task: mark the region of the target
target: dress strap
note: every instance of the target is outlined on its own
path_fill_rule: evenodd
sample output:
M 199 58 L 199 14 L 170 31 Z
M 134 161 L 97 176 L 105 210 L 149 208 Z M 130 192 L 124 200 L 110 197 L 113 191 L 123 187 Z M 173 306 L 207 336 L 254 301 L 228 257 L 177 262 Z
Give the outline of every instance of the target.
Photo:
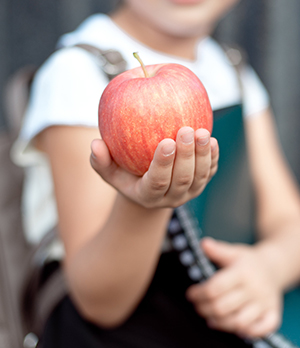
M 238 80 L 241 97 L 242 102 L 243 104 L 244 95 L 244 91 L 243 84 L 241 76 L 243 68 L 246 66 L 248 59 L 247 54 L 244 49 L 237 45 L 232 45 L 222 44 L 221 46 L 223 49 L 230 63 L 234 69 L 235 69 Z

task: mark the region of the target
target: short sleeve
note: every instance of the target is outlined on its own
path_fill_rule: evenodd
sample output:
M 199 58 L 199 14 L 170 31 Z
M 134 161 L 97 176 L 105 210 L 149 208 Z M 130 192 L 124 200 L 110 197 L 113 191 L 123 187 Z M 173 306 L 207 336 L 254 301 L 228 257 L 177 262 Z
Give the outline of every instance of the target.
M 49 160 L 45 154 L 37 149 L 31 141 L 37 134 L 47 127 L 55 125 L 64 125 L 98 127 L 98 104 L 102 93 L 108 82 L 106 77 L 102 72 L 95 59 L 91 54 L 82 49 L 73 47 L 59 50 L 50 57 L 38 71 L 33 82 L 29 103 L 20 134 L 11 151 L 11 157 L 16 164 L 25 167 L 25 179 L 22 200 L 22 207 L 24 230 L 27 240 L 32 243 L 37 243 L 43 235 L 57 224 L 58 217 Z
M 258 76 L 255 72 L 250 66 L 246 66 L 241 73 L 241 77 L 243 89 L 244 112 L 245 117 L 251 117 L 261 112 L 269 107 L 270 102 L 268 93 Z
M 96 58 L 89 53 L 80 48 L 74 47 L 62 49 L 54 53 L 44 64 L 37 73 L 32 87 L 31 96 L 21 132 L 21 136 L 24 140 L 29 141 L 37 134 L 47 127 L 54 125 L 69 125 L 78 126 L 97 127 L 98 123 L 98 106 L 101 95 L 108 82 L 106 77 L 97 65 Z

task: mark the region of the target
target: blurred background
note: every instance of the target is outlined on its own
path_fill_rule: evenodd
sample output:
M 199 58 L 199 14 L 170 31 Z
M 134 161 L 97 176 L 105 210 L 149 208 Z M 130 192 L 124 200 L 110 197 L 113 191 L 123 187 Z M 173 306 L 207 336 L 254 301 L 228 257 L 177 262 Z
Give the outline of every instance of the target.
M 241 0 L 240 4 L 221 23 L 216 31 L 216 37 L 225 42 L 236 42 L 244 47 L 248 53 L 249 61 L 258 73 L 270 93 L 273 108 L 275 113 L 282 144 L 289 161 L 299 181 L 300 181 L 300 152 L 298 142 L 300 127 L 300 119 L 298 115 L 300 104 L 300 0 Z M 73 30 L 89 14 L 97 12 L 108 12 L 115 6 L 116 0 L 0 0 L 0 95 L 9 76 L 19 68 L 27 64 L 40 65 L 51 53 L 59 36 L 64 33 Z M 5 127 L 3 108 L 0 108 L 0 127 Z
M 225 42 L 236 42 L 246 49 L 250 62 L 257 72 L 269 91 L 278 126 L 280 138 L 287 157 L 299 181 L 300 181 L 300 152 L 298 143 L 300 127 L 300 119 L 298 115 L 300 104 L 300 0 L 241 0 L 240 4 L 221 23 L 216 32 L 216 37 Z M 73 30 L 89 14 L 97 12 L 109 12 L 118 0 L 0 0 L 0 95 L 2 95 L 3 88 L 10 75 L 19 68 L 27 64 L 40 65 L 51 53 L 59 36 L 64 33 Z M 0 128 L 5 126 L 2 107 L 0 107 Z
M 273 109 L 275 113 L 279 136 L 285 153 L 299 183 L 300 183 L 300 148 L 299 144 L 300 120 L 298 116 L 300 105 L 300 0 L 241 0 L 239 4 L 220 24 L 216 29 L 215 36 L 218 40 L 227 43 L 237 43 L 245 49 L 250 63 L 259 75 L 269 92 Z M 4 111 L 2 100 L 5 85 L 14 72 L 26 65 L 41 65 L 53 51 L 58 38 L 64 33 L 74 30 L 82 20 L 92 13 L 102 12 L 106 13 L 112 10 L 118 0 L 0 0 L 0 133 L 6 126 Z M 18 347 L 20 331 L 8 310 L 7 304 L 3 299 L 0 303 L 0 348 L 7 348 Z M 6 277 L 0 275 L 0 283 Z M 2 273 L 7 270 L 3 267 Z M 5 284 L 0 284 L 1 289 Z
M 215 35 L 218 40 L 227 43 L 236 43 L 244 48 L 248 56 L 248 60 L 257 72 L 269 92 L 277 123 L 279 135 L 285 154 L 300 184 L 300 117 L 298 117 L 300 106 L 300 0 L 241 0 L 239 4 L 220 24 L 216 29 Z M 58 38 L 61 34 L 74 30 L 82 20 L 92 13 L 101 12 L 108 13 L 115 5 L 118 0 L 0 0 L 0 133 L 6 126 L 2 98 L 4 88 L 11 75 L 20 68 L 26 65 L 41 65 L 53 51 Z M 0 303 L 0 348 L 12 348 L 4 343 L 4 337 L 1 333 L 4 329 L 4 324 L 7 319 L 5 315 L 5 304 Z

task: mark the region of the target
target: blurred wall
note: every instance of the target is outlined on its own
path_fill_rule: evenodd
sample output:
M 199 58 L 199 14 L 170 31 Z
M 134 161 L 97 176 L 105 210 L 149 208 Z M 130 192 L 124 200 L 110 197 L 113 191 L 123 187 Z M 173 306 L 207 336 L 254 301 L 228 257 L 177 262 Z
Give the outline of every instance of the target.
M 246 49 L 250 63 L 256 70 L 269 92 L 271 99 L 271 104 L 275 114 L 280 138 L 286 156 L 300 183 L 300 119 L 299 115 L 300 105 L 300 0 L 242 0 L 238 6 L 221 22 L 216 32 L 216 36 L 221 40 L 227 42 L 236 42 Z
M 300 181 L 300 156 L 299 143 L 300 119 L 297 114 L 300 107 L 300 0 L 241 0 L 240 4 L 221 22 L 216 31 L 216 35 L 220 40 L 230 42 L 237 42 L 245 48 L 248 54 L 249 60 L 260 76 L 270 93 L 273 108 L 275 112 L 280 137 L 286 154 L 299 181 Z M 7 79 L 15 70 L 26 64 L 33 64 L 40 65 L 54 49 L 57 38 L 63 33 L 72 30 L 88 15 L 100 11 L 107 12 L 113 8 L 116 0 L 0 0 L 0 94 Z M 4 126 L 3 111 L 0 106 L 0 126 Z
M 0 0 L 0 97 L 2 94 L 4 85 L 11 74 L 19 68 L 27 64 L 39 65 L 53 52 L 57 40 L 60 35 L 64 33 L 75 29 L 78 24 L 91 13 L 100 12 L 109 12 L 114 6 L 117 1 L 111 0 Z M 0 98 L 0 127 L 4 125 L 2 101 Z

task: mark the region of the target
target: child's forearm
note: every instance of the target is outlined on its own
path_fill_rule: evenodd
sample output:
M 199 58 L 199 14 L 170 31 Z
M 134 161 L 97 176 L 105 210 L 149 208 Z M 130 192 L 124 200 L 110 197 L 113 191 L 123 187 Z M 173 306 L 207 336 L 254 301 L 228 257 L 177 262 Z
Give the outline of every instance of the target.
M 82 314 L 88 319 L 102 326 L 109 327 L 116 326 L 126 319 L 132 312 L 144 294 L 151 280 L 160 252 L 168 221 L 171 213 L 171 209 L 146 209 L 130 201 L 122 195 L 118 195 L 110 216 L 101 231 L 83 248 L 72 257 L 66 264 L 67 275 L 72 294 Z
M 296 284 L 300 282 L 300 255 L 299 251 L 300 241 L 300 218 L 295 218 L 279 226 L 257 244 L 256 248 L 261 251 L 266 261 L 269 265 L 270 271 L 273 272 L 274 278 L 282 290 L 285 291 Z

